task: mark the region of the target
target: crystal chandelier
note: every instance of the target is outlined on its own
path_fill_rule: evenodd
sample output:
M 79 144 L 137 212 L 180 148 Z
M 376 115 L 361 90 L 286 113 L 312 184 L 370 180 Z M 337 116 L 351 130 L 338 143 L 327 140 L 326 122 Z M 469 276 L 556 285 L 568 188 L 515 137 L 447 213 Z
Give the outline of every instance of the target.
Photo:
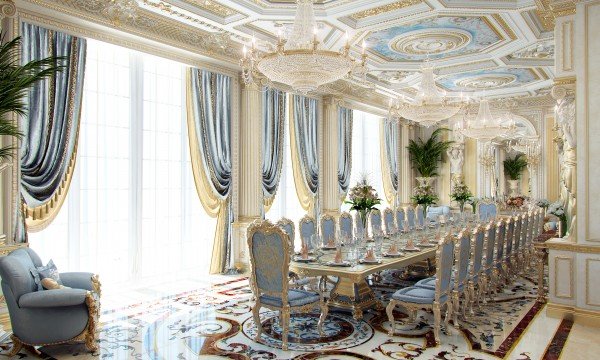
M 109 18 L 114 25 L 119 26 L 125 22 L 131 21 L 135 19 L 137 15 L 138 3 L 134 0 L 108 0 L 105 4 L 102 13 Z
M 260 53 L 256 47 L 256 41 L 253 37 L 250 50 L 244 45 L 242 58 L 240 62 L 244 83 L 249 84 L 258 82 L 261 77 L 265 77 L 271 82 L 276 82 L 288 85 L 295 91 L 304 94 L 316 90 L 319 86 L 337 81 L 354 72 L 365 73 L 366 54 L 364 41 L 361 59 L 357 61 L 349 55 L 350 47 L 347 33 L 345 46 L 338 52 L 320 49 L 312 0 L 298 0 L 298 7 L 291 35 L 286 40 L 279 32 L 277 44 L 272 46 L 275 51 Z
M 463 106 L 462 95 L 460 101 L 450 101 L 450 97 L 447 97 L 444 91 L 440 90 L 437 86 L 434 79 L 433 67 L 426 63 L 422 68 L 422 76 L 418 94 L 413 102 L 408 101 L 403 98 L 402 101 L 390 102 L 389 111 L 390 117 L 400 117 L 420 124 L 427 127 L 434 125 L 457 114 Z
M 489 107 L 489 103 L 487 99 L 481 99 L 479 106 L 479 110 L 475 119 L 468 120 L 466 126 L 459 131 L 465 136 L 482 141 L 491 141 L 496 138 L 504 136 L 514 130 L 515 126 L 511 119 L 507 120 L 500 117 L 493 117 Z

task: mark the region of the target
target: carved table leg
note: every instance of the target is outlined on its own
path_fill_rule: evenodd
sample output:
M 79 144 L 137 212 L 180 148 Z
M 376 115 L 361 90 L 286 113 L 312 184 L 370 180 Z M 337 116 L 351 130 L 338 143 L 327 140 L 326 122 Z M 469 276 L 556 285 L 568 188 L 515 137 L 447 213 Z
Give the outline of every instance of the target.
M 538 247 L 536 249 L 536 255 L 538 262 L 537 266 L 538 278 L 537 284 L 538 286 L 538 294 L 537 301 L 545 303 L 547 301 L 545 289 L 544 285 L 545 269 L 545 265 L 547 258 L 548 253 L 546 248 Z
M 373 306 L 383 309 L 382 305 L 377 299 L 374 293 L 363 278 L 356 283 L 350 279 L 345 277 L 339 277 L 337 282 L 331 291 L 328 306 L 345 310 L 351 311 L 355 319 L 358 320 L 362 319 L 364 310 Z

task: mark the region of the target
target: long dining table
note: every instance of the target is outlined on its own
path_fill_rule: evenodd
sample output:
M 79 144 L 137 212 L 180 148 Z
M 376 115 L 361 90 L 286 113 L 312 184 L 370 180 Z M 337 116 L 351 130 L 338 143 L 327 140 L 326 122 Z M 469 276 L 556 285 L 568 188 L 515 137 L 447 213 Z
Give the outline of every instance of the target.
M 388 269 L 399 269 L 435 257 L 436 246 L 420 248 L 416 251 L 402 251 L 403 255 L 398 257 L 379 257 L 380 262 L 375 264 L 356 263 L 345 267 L 327 265 L 335 256 L 336 250 L 321 250 L 317 256 L 317 260 L 313 262 L 305 262 L 291 261 L 290 270 L 301 276 L 337 278 L 328 300 L 328 305 L 331 307 L 351 311 L 354 318 L 358 320 L 362 319 L 364 310 L 373 307 L 379 310 L 383 309 L 383 305 L 377 298 L 367 282 L 367 276 Z M 385 241 L 383 247 L 387 249 L 389 243 Z

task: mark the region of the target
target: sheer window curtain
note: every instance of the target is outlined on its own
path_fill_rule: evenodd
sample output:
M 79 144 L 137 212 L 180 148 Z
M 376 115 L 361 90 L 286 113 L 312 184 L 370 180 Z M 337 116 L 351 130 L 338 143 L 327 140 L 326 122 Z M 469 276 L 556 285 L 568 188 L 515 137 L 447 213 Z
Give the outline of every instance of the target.
M 365 112 L 354 110 L 352 128 L 352 163 L 350 179 L 350 187 L 353 187 L 361 178 L 363 174 L 367 175 L 369 180 L 382 200 L 382 204 L 376 207 L 383 209 L 389 205 L 384 194 L 382 169 L 381 167 L 380 148 L 381 136 L 380 125 L 383 120 L 381 117 Z M 349 211 L 349 205 L 343 204 L 342 211 Z
M 159 276 L 172 277 L 208 273 L 211 253 L 201 250 L 212 245 L 213 233 L 205 229 L 215 229 L 215 221 L 205 214 L 196 194 L 187 144 L 187 129 L 185 117 L 184 67 L 176 62 L 141 54 L 119 47 L 89 39 L 83 99 L 78 159 L 67 199 L 56 219 L 43 231 L 29 234 L 30 246 L 39 253 L 44 261 L 53 258 L 60 271 L 92 271 L 100 274 L 104 284 L 115 284 L 129 280 Z

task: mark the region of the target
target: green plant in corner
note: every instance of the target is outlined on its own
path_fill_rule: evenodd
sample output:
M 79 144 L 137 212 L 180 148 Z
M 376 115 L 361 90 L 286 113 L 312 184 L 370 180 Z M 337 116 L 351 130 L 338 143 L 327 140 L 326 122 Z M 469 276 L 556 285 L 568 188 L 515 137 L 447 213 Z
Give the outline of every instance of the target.
M 505 174 L 512 180 L 519 180 L 521 176 L 522 171 L 524 170 L 527 165 L 527 161 L 524 154 L 517 154 L 513 159 L 509 158 L 504 160 L 503 165 Z
M 4 42 L 4 36 L 0 33 L 0 38 L 3 42 L 0 46 L 0 136 L 5 136 L 21 138 L 22 134 L 19 130 L 18 126 L 10 119 L 10 114 L 15 113 L 22 116 L 27 114 L 27 104 L 25 100 L 28 92 L 35 84 L 53 75 L 57 72 L 62 70 L 65 66 L 58 63 L 64 59 L 61 57 L 49 57 L 44 59 L 31 61 L 25 64 L 20 64 L 20 58 L 19 53 L 21 42 L 20 36 L 9 41 Z M 15 145 L 9 145 L 0 148 L 0 163 L 12 157 Z
M 443 155 L 454 142 L 450 141 L 439 140 L 441 133 L 449 129 L 444 128 L 439 128 L 434 131 L 429 139 L 425 142 L 420 138 L 416 141 L 411 139 L 407 147 L 412 165 L 423 177 L 432 177 L 438 175 L 437 170 Z

